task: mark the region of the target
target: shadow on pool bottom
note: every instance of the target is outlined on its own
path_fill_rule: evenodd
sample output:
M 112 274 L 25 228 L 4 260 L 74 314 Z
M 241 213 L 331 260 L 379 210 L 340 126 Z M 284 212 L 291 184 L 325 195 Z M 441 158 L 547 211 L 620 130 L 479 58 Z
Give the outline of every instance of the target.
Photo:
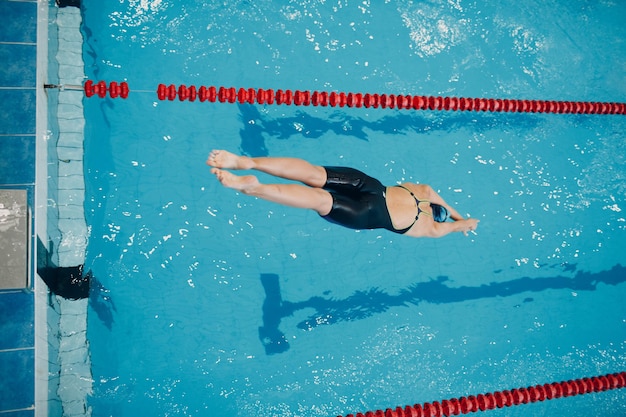
M 263 316 L 263 324 L 259 329 L 259 337 L 267 355 L 283 353 L 289 350 L 290 346 L 284 334 L 279 328 L 282 319 L 291 316 L 297 311 L 309 308 L 316 312 L 296 325 L 299 329 L 310 330 L 321 325 L 330 325 L 341 322 L 361 320 L 386 311 L 393 307 L 411 305 L 418 305 L 421 301 L 436 304 L 443 304 L 498 297 L 505 297 L 528 292 L 541 292 L 547 290 L 567 289 L 577 291 L 594 291 L 599 284 L 616 285 L 626 282 L 626 268 L 618 264 L 609 270 L 593 273 L 580 271 L 573 277 L 560 276 L 537 278 L 524 277 L 508 281 L 475 286 L 450 287 L 445 284 L 451 279 L 445 276 L 440 276 L 433 280 L 414 284 L 393 295 L 377 288 L 356 291 L 353 295 L 343 299 L 336 299 L 319 296 L 313 296 L 307 300 L 296 302 L 283 300 L 280 288 L 280 277 L 276 274 L 261 274 L 260 279 L 266 295 L 262 308 Z M 534 298 L 528 297 L 523 302 L 532 302 Z

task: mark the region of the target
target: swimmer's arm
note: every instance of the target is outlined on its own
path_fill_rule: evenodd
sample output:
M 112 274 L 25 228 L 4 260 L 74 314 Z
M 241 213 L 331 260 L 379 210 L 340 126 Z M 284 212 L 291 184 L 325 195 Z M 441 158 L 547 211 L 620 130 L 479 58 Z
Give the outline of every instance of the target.
M 463 219 L 452 222 L 448 222 L 438 223 L 433 221 L 430 230 L 427 231 L 426 236 L 429 237 L 438 238 L 454 232 L 463 232 L 466 237 L 468 232 L 476 230 L 479 220 L 470 218 L 468 219 Z
M 431 189 L 430 193 L 429 198 L 432 203 L 438 204 L 443 206 L 447 209 L 451 219 L 458 221 L 464 219 L 458 211 L 445 202 L 443 198 L 435 191 Z

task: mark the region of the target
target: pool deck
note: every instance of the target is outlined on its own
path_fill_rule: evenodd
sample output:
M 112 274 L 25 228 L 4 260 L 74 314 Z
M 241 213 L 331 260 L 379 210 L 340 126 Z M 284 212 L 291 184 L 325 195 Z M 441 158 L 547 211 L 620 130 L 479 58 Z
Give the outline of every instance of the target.
M 0 54 L 3 64 L 0 70 L 0 155 L 0 189 L 26 190 L 29 208 L 32 214 L 35 188 L 36 144 L 37 31 L 38 2 L 0 0 L 0 12 L 5 18 L 5 23 L 0 30 Z M 34 286 L 31 279 L 22 290 L 6 289 L 0 292 L 0 374 L 0 414 L 11 416 L 33 416 L 35 412 L 35 299 Z M 26 259 L 21 261 L 27 265 Z
M 84 261 L 87 233 L 82 206 L 84 197 L 83 163 L 82 159 L 84 120 L 82 112 L 82 91 L 44 90 L 44 84 L 82 84 L 83 78 L 81 19 L 79 8 L 57 8 L 54 0 L 0 0 L 0 11 L 5 17 L 5 24 L 0 30 L 0 54 L 3 64 L 0 72 L 0 190 L 25 190 L 28 210 L 15 228 L 23 231 L 26 222 L 27 257 L 14 256 L 7 262 L 12 269 L 15 262 L 28 276 L 15 279 L 13 270 L 0 263 L 8 284 L 0 287 L 0 415 L 13 417 L 91 415 L 86 399 L 91 392 L 91 377 L 86 327 L 87 299 L 72 301 L 51 294 L 37 274 L 37 268 L 45 258 L 60 267 L 81 265 Z M 9 234 L 5 233 L 0 236 L 10 248 Z

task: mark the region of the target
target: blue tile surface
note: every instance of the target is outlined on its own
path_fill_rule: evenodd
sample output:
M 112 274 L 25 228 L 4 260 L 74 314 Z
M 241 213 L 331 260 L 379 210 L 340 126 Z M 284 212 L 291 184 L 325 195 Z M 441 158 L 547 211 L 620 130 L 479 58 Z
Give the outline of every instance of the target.
M 36 91 L 34 90 L 0 90 L 0 134 L 9 135 L 36 134 Z
M 0 66 L 0 87 L 36 87 L 36 46 L 32 45 L 10 44 L 0 44 L 0 62 L 3 62 Z
M 20 292 L 1 292 L 0 297 L 0 350 L 33 347 L 34 345 L 34 296 L 32 293 Z
M 35 180 L 36 78 L 37 13 L 39 1 L 14 1 L 0 0 L 0 15 L 3 19 L 0 28 L 0 87 L 6 87 L 0 90 L 0 152 L 0 186 L 10 184 L 33 184 Z M 34 294 L 25 292 L 0 292 L 0 415 L 10 417 L 34 417 L 35 360 L 34 343 Z M 29 185 L 29 207 L 33 207 L 34 186 Z M 6 413 L 7 410 L 21 410 Z
M 4 410 L 11 410 L 28 408 L 34 405 L 34 349 L 16 351 L 0 352 L 0 408 Z
M 2 28 L 0 31 L 0 41 L 5 42 L 28 42 L 32 43 L 36 42 L 37 8 L 37 3 L 27 2 L 0 1 L 0 14 L 3 18 Z
M 30 409 L 32 410 L 22 410 L 18 411 L 8 412 L 2 414 L 3 417 L 34 417 L 34 409 Z M 53 415 L 55 414 L 50 414 Z
M 0 158 L 0 184 L 31 184 L 35 182 L 35 151 L 36 145 L 35 140 L 35 136 L 0 136 L 0 154 L 3 158 Z

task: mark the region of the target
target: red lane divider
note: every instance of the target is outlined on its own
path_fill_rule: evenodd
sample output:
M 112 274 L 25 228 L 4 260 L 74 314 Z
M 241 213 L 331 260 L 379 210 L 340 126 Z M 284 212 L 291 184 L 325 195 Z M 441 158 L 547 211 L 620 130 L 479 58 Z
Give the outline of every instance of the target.
M 108 91 L 111 98 L 117 98 L 118 96 L 124 99 L 128 98 L 129 90 L 128 83 L 124 82 L 118 83 L 114 81 L 110 83 L 108 87 L 105 81 L 101 81 L 95 84 L 91 80 L 87 80 L 84 86 L 84 90 L 85 94 L 88 98 L 97 95 L 101 98 L 106 97 Z
M 473 396 L 463 397 L 429 403 L 417 404 L 412 406 L 408 405 L 404 408 L 398 407 L 394 410 L 389 408 L 385 410 L 369 411 L 365 413 L 349 414 L 345 417 L 438 417 L 455 415 L 525 404 L 590 393 L 622 388 L 626 387 L 626 372 L 559 382 L 522 388 L 501 391 Z
M 156 92 L 159 100 L 171 100 L 190 101 L 250 104 L 273 104 L 280 105 L 382 108 L 416 110 L 477 111 L 504 112 L 517 112 L 574 114 L 626 114 L 626 103 L 530 100 L 430 96 L 332 92 L 263 89 L 207 86 L 195 86 L 159 84 Z M 111 98 L 119 97 L 126 98 L 129 92 L 127 82 L 118 83 L 111 82 L 108 88 L 104 80 L 96 83 L 90 80 L 85 83 L 84 89 L 87 97 L 98 96 L 103 99 L 109 91 Z
M 626 103 L 585 102 L 499 99 L 446 97 L 352 93 L 336 92 L 302 91 L 244 88 L 204 86 L 200 87 L 180 85 L 181 86 L 158 84 L 157 95 L 160 100 L 174 100 L 178 97 L 179 101 L 203 101 L 226 103 L 268 104 L 306 106 L 354 107 L 427 110 L 514 112 L 563 113 L 594 114 L 626 114 Z

